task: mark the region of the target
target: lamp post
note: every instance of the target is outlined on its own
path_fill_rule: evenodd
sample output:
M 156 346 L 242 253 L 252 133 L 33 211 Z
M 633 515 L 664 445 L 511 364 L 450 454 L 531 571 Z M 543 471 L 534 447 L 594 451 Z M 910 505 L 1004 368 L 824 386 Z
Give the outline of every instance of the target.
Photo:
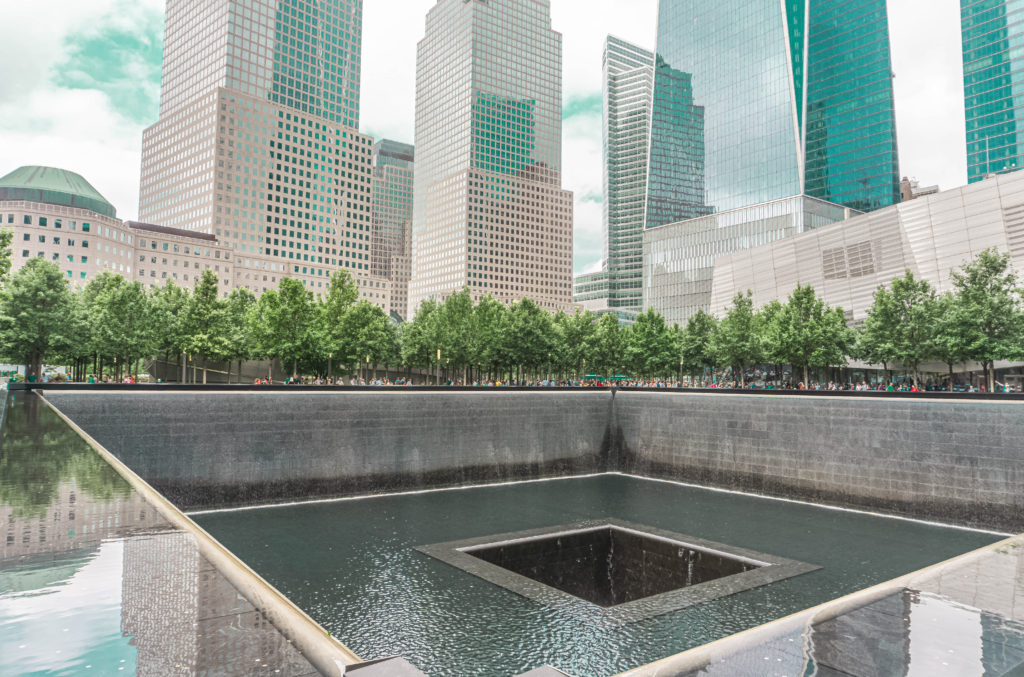
M 365 360 L 364 379 L 367 380 L 369 379 L 369 370 L 368 363 L 369 365 L 370 356 L 366 354 Z
M 332 377 L 332 364 L 333 352 L 329 352 L 328 371 L 328 380 L 330 381 Z
M 679 383 L 682 384 L 683 378 L 684 360 L 681 359 L 680 364 L 680 370 Z
M 436 352 L 437 356 L 437 362 L 435 378 L 435 386 L 440 386 L 440 372 L 441 350 L 438 348 Z

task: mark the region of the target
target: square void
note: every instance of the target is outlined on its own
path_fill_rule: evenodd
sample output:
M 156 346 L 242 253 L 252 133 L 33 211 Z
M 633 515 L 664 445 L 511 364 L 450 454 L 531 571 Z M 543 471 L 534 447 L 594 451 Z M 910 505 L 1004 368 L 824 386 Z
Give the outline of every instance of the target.
M 770 583 L 819 568 L 812 565 L 617 520 L 594 522 L 418 547 L 418 550 L 523 596 L 554 606 L 580 600 L 605 608 L 613 620 L 628 622 L 661 614 Z

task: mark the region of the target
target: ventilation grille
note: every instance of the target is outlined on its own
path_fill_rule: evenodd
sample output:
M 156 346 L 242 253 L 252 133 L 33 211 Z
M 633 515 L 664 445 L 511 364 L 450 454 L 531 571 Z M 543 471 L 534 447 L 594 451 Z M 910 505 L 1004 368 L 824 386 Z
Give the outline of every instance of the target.
M 1003 208 L 1003 217 L 1006 230 L 1008 245 L 1011 256 L 1015 258 L 1024 256 L 1024 204 Z
M 847 246 L 829 249 L 822 251 L 822 265 L 826 281 L 861 277 L 873 274 L 877 271 L 878 254 L 876 250 L 880 250 L 880 243 L 876 241 L 866 241 Z

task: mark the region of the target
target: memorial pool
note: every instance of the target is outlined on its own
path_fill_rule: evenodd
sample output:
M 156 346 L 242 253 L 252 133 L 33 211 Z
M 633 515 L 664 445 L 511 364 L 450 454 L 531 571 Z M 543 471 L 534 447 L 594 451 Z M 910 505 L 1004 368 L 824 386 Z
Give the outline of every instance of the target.
M 1001 539 L 991 534 L 608 473 L 600 476 L 265 508 L 193 514 L 196 521 L 360 656 L 402 655 L 430 675 L 514 675 L 549 663 L 573 675 L 611 675 L 761 624 L 939 562 Z M 571 599 L 547 604 L 530 599 L 417 551 L 416 547 L 604 519 L 619 520 L 802 562 L 820 569 L 668 613 L 631 621 L 595 604 Z

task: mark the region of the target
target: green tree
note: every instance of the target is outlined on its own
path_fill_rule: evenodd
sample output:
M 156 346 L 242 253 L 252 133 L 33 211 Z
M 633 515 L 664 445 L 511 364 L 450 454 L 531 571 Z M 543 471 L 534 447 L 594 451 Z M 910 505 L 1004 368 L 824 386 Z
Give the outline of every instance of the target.
M 556 350 L 560 367 L 578 378 L 581 374 L 583 362 L 593 347 L 597 332 L 597 326 L 594 313 L 588 310 L 577 309 L 573 315 L 569 315 L 563 312 L 558 313 L 554 319 Z
M 64 349 L 68 341 L 65 324 L 71 310 L 71 294 L 64 276 L 56 265 L 40 258 L 31 258 L 23 267 L 11 276 L 0 297 L 0 345 L 8 358 L 25 364 L 27 375 L 39 376 L 45 359 Z
M 165 364 L 169 365 L 172 356 L 180 372 L 180 379 L 183 384 L 186 379 L 182 358 L 186 350 L 185 321 L 185 312 L 190 302 L 188 290 L 180 287 L 172 280 L 168 280 L 165 286 L 151 289 L 149 306 L 154 337 L 153 356 L 162 356 Z
M 733 300 L 733 304 L 719 324 L 713 336 L 713 350 L 717 361 L 732 368 L 734 380 L 738 380 L 743 388 L 746 384 L 745 377 L 746 367 L 758 363 L 762 358 L 763 341 L 759 325 L 759 318 L 753 309 L 752 294 L 749 290 L 746 294 L 737 293 Z
M 13 231 L 9 228 L 0 229 L 0 285 L 6 283 L 9 275 L 12 263 L 12 249 Z
M 243 287 L 239 287 L 232 290 L 225 303 L 225 327 L 226 349 L 225 357 L 228 361 L 228 383 L 231 379 L 231 362 L 238 361 L 238 381 L 241 382 L 241 377 L 243 362 L 251 358 L 253 350 L 253 340 L 247 318 L 256 304 L 256 297 L 250 290 Z
M 598 376 L 602 372 L 607 373 L 609 377 L 613 377 L 622 369 L 625 362 L 625 333 L 622 329 L 617 317 L 610 313 L 601 316 L 598 322 L 592 356 L 591 367 Z
M 467 368 L 473 357 L 473 343 L 472 336 L 474 317 L 474 305 L 468 287 L 464 287 L 460 292 L 448 296 L 438 310 L 436 329 L 439 347 L 442 351 L 442 359 L 454 369 L 462 371 L 464 384 L 467 378 Z
M 717 326 L 716 318 L 702 310 L 698 310 L 694 315 L 690 317 L 682 334 L 680 342 L 680 350 L 683 367 L 687 374 L 691 376 L 703 375 L 705 370 L 716 366 L 715 354 L 713 341 Z
M 230 350 L 227 333 L 227 321 L 225 304 L 218 297 L 218 277 L 212 270 L 205 270 L 200 279 L 196 281 L 193 292 L 185 308 L 183 324 L 183 332 L 186 350 L 191 354 L 202 358 L 203 370 L 203 384 L 207 382 L 208 365 L 210 360 L 223 360 L 229 357 Z
M 957 302 L 962 311 L 956 315 L 964 322 L 961 331 L 966 359 L 981 363 L 985 372 L 988 392 L 994 389 L 994 361 L 1016 359 L 1022 356 L 1021 333 L 1022 325 L 1021 294 L 1017 284 L 1016 274 L 1009 270 L 1010 256 L 993 248 L 981 252 L 975 259 L 952 274 Z
M 781 383 L 782 379 L 783 364 L 785 360 L 782 347 L 779 342 L 781 334 L 779 325 L 782 317 L 784 306 L 780 301 L 774 299 L 758 311 L 758 316 L 757 320 L 759 329 L 758 333 L 760 344 L 759 350 L 764 361 L 774 366 L 775 383 Z
M 317 347 L 321 353 L 326 353 L 328 364 L 328 377 L 332 377 L 334 357 L 338 358 L 340 362 L 345 363 L 343 346 L 346 316 L 350 312 L 358 297 L 358 289 L 349 272 L 345 269 L 333 273 L 326 293 L 317 305 L 315 334 Z
M 500 366 L 509 365 L 513 360 L 507 339 L 508 319 L 509 308 L 489 294 L 483 297 L 474 309 L 471 339 L 473 360 L 481 367 L 486 367 L 491 374 L 497 372 Z
M 361 366 L 369 367 L 384 364 L 392 352 L 393 334 L 388 316 L 377 306 L 365 300 L 355 305 L 345 316 L 343 323 L 343 355 L 345 362 L 357 369 Z
M 965 311 L 960 305 L 957 298 L 953 293 L 947 292 L 936 299 L 935 324 L 932 345 L 935 358 L 947 365 L 948 371 L 948 390 L 952 393 L 954 382 L 954 366 L 967 361 L 968 340 L 964 335 L 970 324 L 962 315 Z
M 128 282 L 119 275 L 113 275 L 100 284 L 93 299 L 89 316 L 93 329 L 93 339 L 99 347 L 99 354 L 113 356 L 115 365 L 115 378 L 120 378 L 122 373 L 136 374 L 138 361 L 151 355 L 154 342 L 153 316 L 149 306 L 149 299 L 139 282 Z
M 293 378 L 298 376 L 298 362 L 309 355 L 314 327 L 315 310 L 312 292 L 308 291 L 300 281 L 285 277 L 280 280 L 278 289 L 264 292 L 248 314 L 249 326 L 256 352 L 262 356 L 271 359 L 279 359 L 284 366 L 291 361 Z
M 680 349 L 671 328 L 667 326 L 664 317 L 652 309 L 638 315 L 630 329 L 625 332 L 625 361 L 634 375 L 645 377 L 664 376 L 669 373 L 674 373 L 679 363 Z
M 873 304 L 868 312 L 860 342 L 862 355 L 869 361 L 877 364 L 879 359 L 886 363 L 897 361 L 912 372 L 915 385 L 920 385 L 920 364 L 934 356 L 935 352 L 934 342 L 938 308 L 935 291 L 927 280 L 917 280 L 908 268 L 903 277 L 894 279 L 889 287 L 881 286 L 875 291 Z
M 508 314 L 507 331 L 506 338 L 511 355 L 513 366 L 520 367 L 516 379 L 523 380 L 525 372 L 534 372 L 551 362 L 554 345 L 551 315 L 535 304 L 531 299 L 525 298 L 513 304 Z
M 404 324 L 401 336 L 401 353 L 403 362 L 406 366 L 428 369 L 436 363 L 436 352 L 438 348 L 438 339 L 436 329 L 438 314 L 438 305 L 432 300 L 426 300 L 421 303 L 413 320 Z
M 774 328 L 778 335 L 773 339 L 779 348 L 779 356 L 795 369 L 802 369 L 804 383 L 809 384 L 809 368 L 844 365 L 852 340 L 852 332 L 846 325 L 844 313 L 841 308 L 829 308 L 810 285 L 798 285 L 780 312 Z

